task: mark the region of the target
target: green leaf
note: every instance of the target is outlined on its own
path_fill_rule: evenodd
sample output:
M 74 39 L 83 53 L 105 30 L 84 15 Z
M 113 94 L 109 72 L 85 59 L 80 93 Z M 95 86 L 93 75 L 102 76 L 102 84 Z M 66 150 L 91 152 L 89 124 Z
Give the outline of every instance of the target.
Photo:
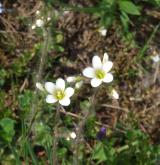
M 129 14 L 134 15 L 140 15 L 140 13 L 137 6 L 133 3 L 129 1 L 119 1 L 119 6 L 120 10 Z
M 64 48 L 62 46 L 58 45 L 54 45 L 55 50 L 59 52 L 64 52 Z
M 87 100 L 82 101 L 80 103 L 80 107 L 81 109 L 86 111 L 87 109 L 88 111 L 91 105 L 89 101 Z
M 1 131 L 0 135 L 5 141 L 10 142 L 11 142 L 13 137 L 15 134 L 14 126 L 15 122 L 15 121 L 9 118 L 2 118 L 4 119 L 0 120 L 0 127 L 1 125 L 0 133 Z
M 31 145 L 29 141 L 27 139 L 26 144 L 26 146 L 31 157 L 33 165 L 38 165 L 38 161 L 36 156 Z
M 56 43 L 61 43 L 63 40 L 63 35 L 61 34 L 57 34 L 56 37 Z
M 94 149 L 93 158 L 94 160 L 98 160 L 99 162 L 99 163 L 107 160 L 106 153 L 105 155 L 105 150 L 102 143 L 98 143 L 95 147 Z

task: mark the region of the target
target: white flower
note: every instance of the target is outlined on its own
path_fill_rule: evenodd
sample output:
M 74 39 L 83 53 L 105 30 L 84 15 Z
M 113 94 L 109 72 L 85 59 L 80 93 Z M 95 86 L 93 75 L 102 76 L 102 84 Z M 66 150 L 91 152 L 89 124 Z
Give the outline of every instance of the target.
M 31 28 L 34 29 L 37 27 L 34 25 L 33 24 Z
M 69 83 L 74 82 L 75 82 L 77 78 L 74 76 L 71 76 L 67 77 L 66 81 Z
M 80 89 L 83 84 L 83 81 L 82 80 L 80 81 L 75 84 L 75 88 L 78 89 Z
M 76 138 L 76 133 L 75 132 L 71 132 L 70 135 L 71 138 L 74 139 Z
M 158 63 L 160 60 L 160 56 L 158 55 L 154 56 L 151 56 L 151 59 L 154 61 L 152 62 Z
M 83 75 L 87 77 L 92 79 L 91 82 L 91 86 L 93 87 L 97 87 L 103 82 L 108 83 L 112 81 L 113 79 L 113 75 L 110 73 L 108 73 L 111 69 L 113 65 L 114 64 L 110 61 L 106 61 L 102 62 L 101 61 L 100 57 L 96 55 L 96 56 L 93 57 L 92 62 L 92 66 L 94 67 L 88 67 L 83 70 Z
M 103 28 L 105 27 L 100 27 L 102 28 L 99 28 L 98 32 L 99 30 L 99 32 L 102 36 L 106 36 L 107 32 L 107 29 Z
M 117 91 L 116 91 L 114 88 L 111 92 L 112 97 L 115 99 L 119 99 L 119 95 Z
M 51 19 L 51 17 L 49 17 L 48 16 L 47 21 L 50 21 Z
M 45 22 L 41 19 L 37 19 L 36 22 L 36 26 L 38 27 L 42 27 L 44 23 Z
M 69 14 L 70 11 L 66 10 L 64 12 L 63 10 L 63 15 L 65 15 Z
M 70 139 L 69 135 L 66 139 L 68 142 Z
M 40 13 L 39 9 L 38 11 L 37 9 L 36 14 L 39 15 Z
M 65 82 L 62 78 L 58 78 L 60 79 L 57 79 L 55 84 L 51 82 L 46 82 L 45 84 L 45 88 L 49 94 L 47 95 L 46 100 L 47 103 L 53 103 L 58 102 L 62 105 L 64 106 L 68 106 L 70 103 L 70 98 L 74 93 L 74 89 L 70 87 L 66 88 L 65 87 Z
M 36 86 L 39 90 L 44 91 L 45 90 L 42 84 L 38 82 L 37 81 Z
M 109 57 L 107 53 L 105 52 L 104 54 L 102 63 L 104 64 L 105 63 L 109 60 Z

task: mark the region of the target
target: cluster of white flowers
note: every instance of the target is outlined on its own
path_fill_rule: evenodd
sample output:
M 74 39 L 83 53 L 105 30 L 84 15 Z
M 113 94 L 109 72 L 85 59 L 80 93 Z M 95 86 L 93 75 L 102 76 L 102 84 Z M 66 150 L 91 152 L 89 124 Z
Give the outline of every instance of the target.
M 34 29 L 37 27 L 41 27 L 45 24 L 44 23 L 43 19 L 38 19 L 35 21 L 35 25 L 34 23 L 31 28 Z
M 71 139 L 75 139 L 77 135 L 76 134 L 75 132 L 71 132 L 67 137 L 66 139 L 69 141 Z
M 67 83 L 74 83 L 75 85 L 75 89 L 73 88 L 71 87 L 66 87 L 66 82 L 62 78 L 58 78 L 56 81 L 56 83 L 48 82 L 45 83 L 44 86 L 40 83 L 38 82 L 36 83 L 36 87 L 40 90 L 44 92 L 47 92 L 46 101 L 48 103 L 54 103 L 58 102 L 60 104 L 64 106 L 68 106 L 70 103 L 70 98 L 74 93 L 75 90 L 81 88 L 83 81 L 82 77 L 78 76 L 71 76 L 66 78 Z M 90 78 L 91 78 L 91 86 L 94 87 L 98 87 L 102 82 L 107 83 L 109 83 L 113 81 L 113 75 L 110 73 L 109 73 L 113 65 L 114 64 L 110 61 L 107 53 L 104 53 L 103 60 L 101 61 L 100 57 L 97 55 L 95 55 L 92 59 L 92 67 L 88 67 L 83 70 L 82 72 L 85 77 Z M 114 88 L 111 92 L 111 96 L 112 95 L 114 99 L 119 99 L 119 95 L 115 89 Z
M 37 17 L 38 17 L 35 22 L 32 26 L 31 28 L 34 29 L 37 27 L 43 27 L 45 23 L 44 18 L 39 16 L 41 15 L 39 14 L 41 14 L 39 10 L 37 10 L 36 13 Z M 48 16 L 47 21 L 50 21 L 51 19 L 51 17 L 49 17 Z

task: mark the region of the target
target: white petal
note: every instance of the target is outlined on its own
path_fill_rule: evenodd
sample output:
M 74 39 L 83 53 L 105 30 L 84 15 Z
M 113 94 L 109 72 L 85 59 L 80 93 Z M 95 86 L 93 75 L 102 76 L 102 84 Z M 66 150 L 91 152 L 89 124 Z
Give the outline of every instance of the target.
M 52 96 L 54 95 L 47 95 L 46 100 L 47 103 L 54 103 L 58 100 Z
M 74 76 L 70 76 L 68 77 L 67 77 L 66 81 L 70 83 L 71 82 L 75 82 L 76 81 L 76 77 Z
M 64 90 L 65 88 L 65 82 L 62 78 L 58 78 L 56 81 L 56 88 Z
M 95 73 L 93 68 L 92 67 L 88 67 L 83 70 L 83 75 L 89 78 L 94 78 L 95 76 L 95 74 L 93 73 Z
M 117 91 L 116 91 L 114 88 L 111 92 L 113 98 L 115 99 L 119 99 L 119 95 Z
M 107 62 L 109 59 L 109 57 L 107 53 L 105 51 L 103 58 L 103 64 Z
M 70 103 L 70 99 L 67 97 L 65 97 L 61 100 L 59 100 L 59 103 L 64 106 L 68 106 Z
M 109 83 L 109 82 L 113 81 L 113 75 L 111 73 L 107 73 L 105 76 L 105 79 L 104 77 L 103 82 Z
M 71 97 L 74 93 L 74 89 L 70 87 L 68 87 L 67 89 L 66 87 L 65 94 L 67 97 Z
M 36 86 L 39 90 L 44 91 L 43 85 L 41 83 L 37 82 L 36 85 Z
M 100 57 L 98 56 L 94 56 L 92 60 L 92 64 L 94 68 L 101 68 L 102 67 L 102 63 Z
M 91 81 L 91 86 L 94 87 L 98 87 L 102 82 L 102 80 L 101 79 L 93 78 Z
M 99 28 L 98 32 L 99 30 L 99 32 L 102 36 L 106 36 L 107 32 L 107 28 L 106 30 L 105 27 L 100 27 L 102 28 Z
M 37 27 L 34 25 L 33 24 L 31 28 L 34 29 Z
M 80 89 L 82 87 L 83 83 L 83 81 L 80 81 L 76 83 L 75 86 L 76 89 Z
M 36 22 L 37 27 L 39 27 L 43 26 L 44 23 L 42 19 L 37 19 Z
M 55 88 L 55 84 L 51 82 L 46 82 L 45 84 L 45 88 L 47 91 L 48 92 L 52 94 L 54 92 Z
M 73 139 L 77 138 L 76 137 L 76 133 L 75 132 L 71 132 L 73 133 L 70 133 L 70 137 Z
M 113 65 L 114 64 L 110 61 L 107 61 L 107 62 L 103 64 L 103 69 L 106 73 L 110 71 Z
M 160 61 L 160 56 L 158 55 L 154 56 L 151 57 L 151 59 L 154 60 L 152 61 L 156 63 Z
M 107 30 L 105 29 L 101 30 L 100 32 L 102 36 L 106 36 L 107 32 Z

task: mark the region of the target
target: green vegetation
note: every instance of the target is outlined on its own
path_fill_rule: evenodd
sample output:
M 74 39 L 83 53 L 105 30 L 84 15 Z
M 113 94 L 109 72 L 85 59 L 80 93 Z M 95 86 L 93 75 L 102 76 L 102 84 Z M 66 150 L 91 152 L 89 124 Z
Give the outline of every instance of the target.
M 5 165 L 27 165 L 31 164 L 36 165 L 59 165 L 95 165 L 158 165 L 160 161 L 159 128 L 160 109 L 159 90 L 160 79 L 159 74 L 160 61 L 151 59 L 160 56 L 159 40 L 160 30 L 160 0 L 85 0 L 87 1 L 50 0 L 26 2 L 15 1 L 6 1 L 1 6 L 6 10 L 0 13 L 0 128 L 0 164 Z M 101 58 L 104 68 L 95 69 L 97 79 L 103 80 L 108 72 L 114 76 L 113 81 L 104 82 L 99 86 L 94 88 L 90 81 L 94 76 L 86 78 L 83 72 L 85 68 L 92 65 L 92 58 L 96 54 Z M 60 101 L 66 97 L 67 93 L 64 89 L 58 89 L 56 94 L 47 90 L 44 86 L 45 82 L 51 82 L 55 83 L 58 78 L 63 78 L 65 81 L 69 76 L 73 76 L 72 81 L 66 81 L 66 88 L 70 87 L 74 88 L 74 94 L 68 96 L 70 102 L 69 106 L 63 106 Z M 109 61 L 113 61 L 113 66 L 111 71 L 105 71 L 105 63 L 103 58 L 106 51 L 109 56 Z M 49 94 L 56 97 L 56 103 L 49 104 L 46 97 Z M 42 86 L 37 89 L 36 84 L 38 81 Z

